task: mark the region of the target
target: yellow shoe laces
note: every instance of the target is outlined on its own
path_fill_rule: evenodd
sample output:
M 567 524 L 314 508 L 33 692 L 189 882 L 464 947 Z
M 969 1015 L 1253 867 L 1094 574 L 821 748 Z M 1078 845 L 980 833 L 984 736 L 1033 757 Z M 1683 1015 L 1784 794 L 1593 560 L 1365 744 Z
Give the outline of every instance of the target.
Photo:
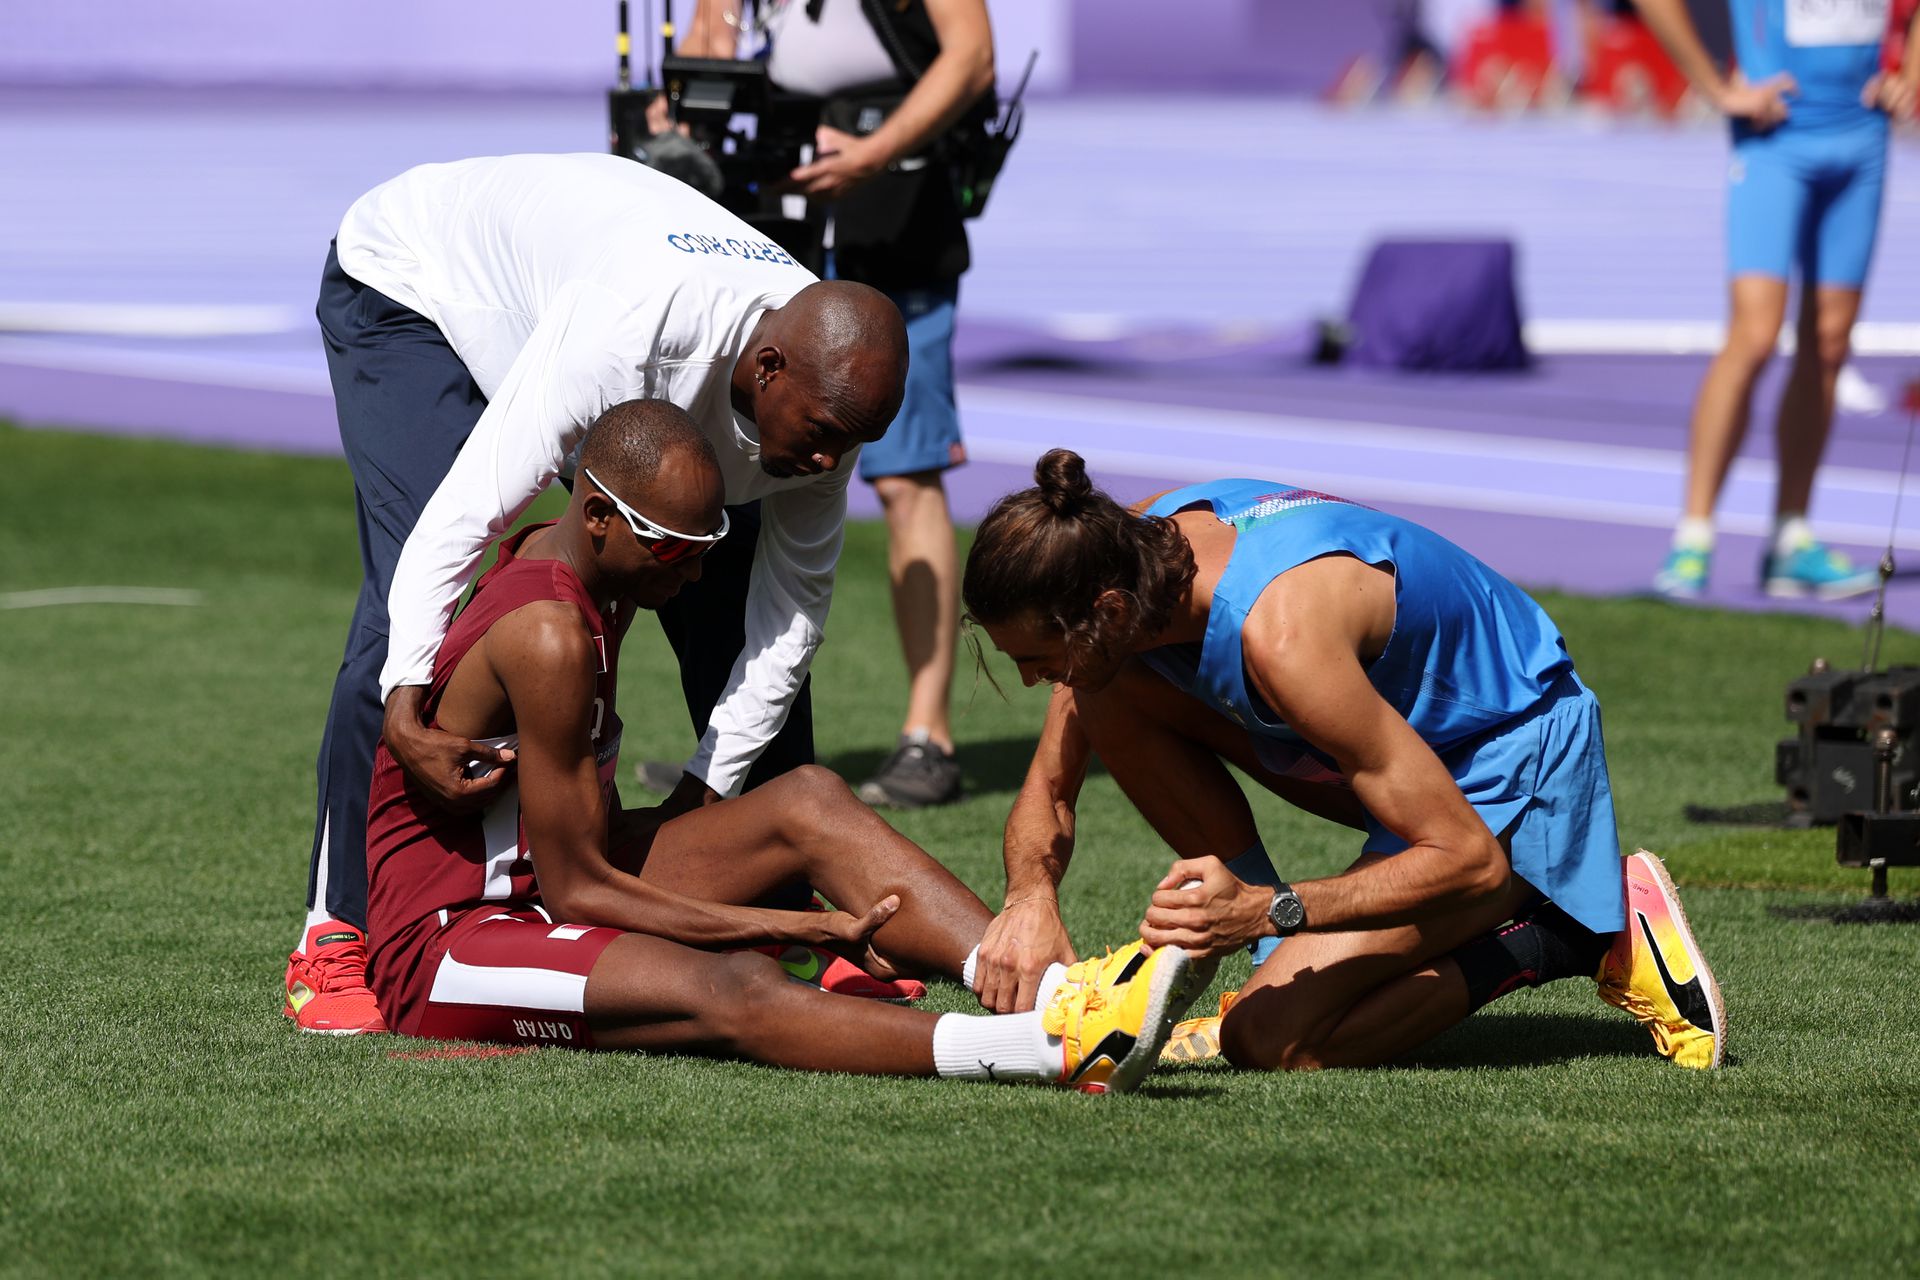
M 1088 1014 L 1097 1013 L 1105 1007 L 1106 994 L 1103 988 L 1097 982 L 1072 985 L 1063 982 L 1043 1014 L 1043 1029 L 1050 1035 L 1079 1042 L 1081 1029 Z

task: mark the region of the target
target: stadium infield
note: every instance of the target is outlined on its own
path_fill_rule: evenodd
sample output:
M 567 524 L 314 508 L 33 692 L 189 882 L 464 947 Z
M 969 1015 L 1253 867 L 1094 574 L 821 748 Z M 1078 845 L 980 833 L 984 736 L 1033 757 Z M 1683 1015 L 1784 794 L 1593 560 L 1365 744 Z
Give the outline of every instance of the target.
M 1646 1036 L 1578 981 L 1512 996 L 1392 1069 L 1261 1078 L 1206 1065 L 1157 1073 L 1137 1096 L 1099 1099 L 1048 1090 L 789 1074 L 753 1066 L 543 1050 L 507 1056 L 414 1056 L 427 1042 L 300 1037 L 280 1015 L 277 987 L 303 889 L 316 735 L 356 583 L 350 484 L 341 462 L 0 428 L 0 919 L 0 1272 L 11 1274 L 633 1274 L 821 1276 L 1140 1273 L 1663 1274 L 1910 1271 L 1920 1237 L 1912 1193 L 1920 1174 L 1920 1012 L 1912 993 L 1920 936 L 1912 927 L 1837 928 L 1820 914 L 1865 892 L 1865 875 L 1833 866 L 1831 834 L 1699 820 L 1697 806 L 1751 821 L 1778 800 L 1769 777 L 1784 684 L 1815 654 L 1856 662 L 1859 632 L 1830 620 L 1675 609 L 1653 602 L 1545 597 L 1604 707 L 1624 837 L 1666 854 L 1731 1008 L 1733 1066 L 1707 1078 L 1656 1059 Z M 879 528 L 854 525 L 817 684 L 821 758 L 856 779 L 882 756 L 898 711 Z M 998 836 L 1042 702 L 995 661 L 1004 700 L 963 661 L 957 696 L 970 795 L 961 806 L 895 820 L 990 899 L 998 893 Z M 1103 776 L 1088 783 L 1065 916 L 1082 948 L 1122 942 L 1168 857 Z M 641 626 L 622 665 L 628 760 L 682 755 L 690 741 L 663 644 Z M 1352 836 L 1256 799 L 1267 842 L 1294 877 L 1330 872 L 1352 854 Z M 198 603 L 56 604 L 25 594 L 84 585 L 198 592 Z M 1886 657 L 1920 662 L 1920 636 L 1894 632 Z M 940 984 L 928 1004 L 965 1010 L 964 994 Z

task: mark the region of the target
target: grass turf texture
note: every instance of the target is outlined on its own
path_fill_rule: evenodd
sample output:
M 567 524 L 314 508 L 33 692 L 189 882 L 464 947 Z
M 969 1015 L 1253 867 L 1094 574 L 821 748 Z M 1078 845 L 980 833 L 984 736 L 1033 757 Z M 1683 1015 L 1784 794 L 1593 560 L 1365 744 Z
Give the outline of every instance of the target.
M 413 1041 L 300 1037 L 280 1015 L 277 986 L 304 887 L 313 750 L 357 581 L 350 483 L 341 463 L 0 429 L 0 591 L 101 584 L 198 588 L 202 607 L 68 607 L 0 611 L 0 1091 L 0 1271 L 771 1274 L 794 1276 L 1330 1271 L 1627 1274 L 1907 1270 L 1915 1254 L 1920 1015 L 1911 993 L 1920 931 L 1835 927 L 1806 913 L 1863 894 L 1866 875 L 1834 868 L 1831 835 L 1699 824 L 1686 805 L 1735 810 L 1776 800 L 1769 769 L 1784 685 L 1815 653 L 1852 661 L 1858 631 L 1829 623 L 1554 596 L 1547 601 L 1604 704 L 1623 834 L 1667 854 L 1730 1003 L 1735 1067 L 1707 1078 L 1656 1060 L 1646 1036 L 1577 981 L 1508 998 L 1394 1069 L 1260 1078 L 1209 1066 L 1160 1072 L 1133 1098 L 1095 1099 L 1048 1090 L 807 1076 L 736 1064 L 541 1051 L 506 1057 L 402 1059 Z M 853 527 L 816 683 L 821 756 L 856 780 L 884 754 L 900 709 L 879 528 Z M 1043 702 L 996 662 L 1005 702 L 962 665 L 957 702 L 970 799 L 896 820 L 991 900 L 999 893 L 998 835 Z M 1088 784 L 1065 914 L 1083 947 L 1124 940 L 1168 855 L 1102 776 Z M 628 761 L 682 755 L 691 742 L 663 643 L 640 627 L 623 662 Z M 1262 828 L 1287 875 L 1333 871 L 1356 839 L 1257 797 Z M 1916 637 L 1894 634 L 1889 659 L 1920 661 Z M 956 988 L 936 986 L 931 1006 L 967 1009 Z

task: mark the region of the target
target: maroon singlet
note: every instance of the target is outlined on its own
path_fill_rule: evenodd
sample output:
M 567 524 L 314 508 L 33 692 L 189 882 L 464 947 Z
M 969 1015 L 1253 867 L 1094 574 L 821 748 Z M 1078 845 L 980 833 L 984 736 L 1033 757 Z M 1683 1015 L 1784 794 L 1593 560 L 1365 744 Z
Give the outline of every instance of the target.
M 510 782 L 494 803 L 481 813 L 455 814 L 442 809 L 417 789 L 382 741 L 377 750 L 368 811 L 370 981 L 383 1012 L 397 1031 L 425 1004 L 451 929 L 476 908 L 540 909 L 532 856 L 521 822 L 517 783 Z M 603 795 L 610 806 L 622 726 L 614 709 L 618 647 L 631 615 L 626 606 L 595 602 L 572 569 L 559 560 L 517 560 L 516 551 L 539 526 L 533 526 L 501 544 L 498 563 L 482 577 L 471 599 L 454 621 L 436 657 L 425 710 L 432 725 L 438 702 L 460 661 L 496 621 L 531 603 L 556 600 L 577 606 L 592 635 L 598 663 L 591 730 Z

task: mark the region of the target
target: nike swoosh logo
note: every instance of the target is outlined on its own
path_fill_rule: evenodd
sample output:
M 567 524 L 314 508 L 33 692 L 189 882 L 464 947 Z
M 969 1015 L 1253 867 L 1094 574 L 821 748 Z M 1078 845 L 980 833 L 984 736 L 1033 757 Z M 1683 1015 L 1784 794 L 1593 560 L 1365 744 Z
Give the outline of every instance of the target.
M 1119 1031 L 1108 1032 L 1089 1054 L 1084 1056 L 1080 1065 L 1069 1077 L 1069 1083 L 1079 1080 L 1093 1068 L 1103 1062 L 1114 1069 L 1132 1052 L 1137 1042 L 1135 1037 Z
M 796 960 L 781 959 L 782 967 L 794 978 L 800 981 L 817 984 L 825 966 L 821 956 L 810 950 L 804 950 L 804 959 Z
M 1694 1026 L 1710 1033 L 1714 1031 L 1711 1010 L 1698 977 L 1683 984 L 1676 981 L 1665 963 L 1646 916 L 1636 912 L 1642 933 L 1652 954 L 1661 979 L 1669 998 L 1684 1019 Z
M 288 1002 L 296 1014 L 317 994 L 303 982 L 297 982 L 288 988 Z

